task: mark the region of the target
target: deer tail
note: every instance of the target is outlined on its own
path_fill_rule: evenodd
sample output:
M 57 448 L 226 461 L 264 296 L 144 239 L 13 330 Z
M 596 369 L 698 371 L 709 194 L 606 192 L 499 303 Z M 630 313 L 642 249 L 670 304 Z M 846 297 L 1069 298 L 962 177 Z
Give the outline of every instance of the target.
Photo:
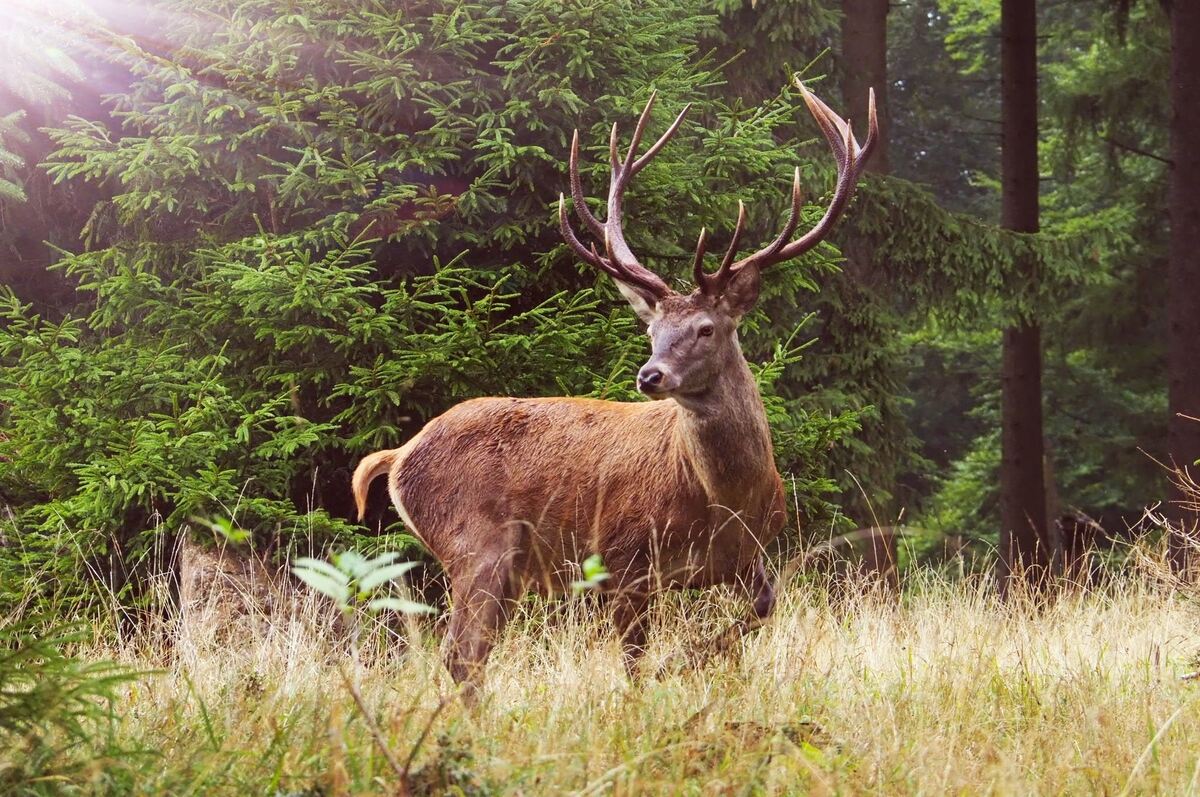
M 358 519 L 361 521 L 365 515 L 369 486 L 376 477 L 387 473 L 399 452 L 395 448 L 376 452 L 364 457 L 356 468 L 352 478 L 352 489 L 358 513 Z

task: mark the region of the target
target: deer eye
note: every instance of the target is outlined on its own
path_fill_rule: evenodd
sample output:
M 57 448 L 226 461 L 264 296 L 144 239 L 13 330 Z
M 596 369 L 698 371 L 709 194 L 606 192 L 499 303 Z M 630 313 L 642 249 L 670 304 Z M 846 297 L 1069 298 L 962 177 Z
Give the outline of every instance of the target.
M 714 331 L 714 326 L 710 323 L 706 323 L 700 326 L 697 333 L 699 337 L 707 337 L 713 335 Z

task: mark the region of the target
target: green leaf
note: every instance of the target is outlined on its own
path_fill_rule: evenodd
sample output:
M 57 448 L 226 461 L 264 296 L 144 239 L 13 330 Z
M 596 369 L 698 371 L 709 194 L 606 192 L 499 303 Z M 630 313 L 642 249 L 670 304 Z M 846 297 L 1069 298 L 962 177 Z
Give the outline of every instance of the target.
M 351 579 L 349 575 L 328 562 L 318 559 L 306 557 L 302 557 L 297 559 L 293 560 L 293 569 L 298 567 L 306 569 L 318 571 L 344 585 L 348 585 Z
M 606 568 L 601 555 L 597 553 L 590 556 L 582 563 L 582 572 L 586 581 L 600 581 L 608 578 L 609 574 Z
M 374 570 L 359 580 L 358 585 L 360 591 L 368 593 L 380 586 L 398 578 L 419 564 L 415 562 L 405 562 L 400 564 L 387 565 Z
M 385 597 L 371 600 L 366 607 L 372 611 L 393 611 L 406 614 L 431 614 L 437 612 L 433 607 L 411 600 L 394 597 Z
M 401 555 L 397 552 L 391 551 L 387 551 L 374 557 L 367 562 L 368 567 L 372 570 L 394 562 Z
M 313 589 L 335 602 L 339 607 L 343 608 L 349 605 L 350 595 L 350 590 L 347 585 L 321 571 L 299 567 L 293 567 L 292 572 L 298 578 Z
M 334 560 L 338 568 L 344 572 L 349 574 L 356 579 L 360 579 L 368 573 L 370 569 L 368 562 L 362 555 L 352 550 L 348 550 L 334 555 Z

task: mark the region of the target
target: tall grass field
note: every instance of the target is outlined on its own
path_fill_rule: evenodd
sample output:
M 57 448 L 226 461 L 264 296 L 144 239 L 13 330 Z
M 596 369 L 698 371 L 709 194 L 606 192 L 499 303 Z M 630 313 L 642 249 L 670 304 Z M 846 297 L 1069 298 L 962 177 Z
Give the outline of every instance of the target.
M 272 795 L 506 794 L 955 794 L 1200 794 L 1200 683 L 1190 679 L 1200 647 L 1200 607 L 1191 595 L 1143 572 L 1071 592 L 1040 607 L 1019 597 L 1001 603 L 989 580 L 913 573 L 899 602 L 868 590 L 836 589 L 801 576 L 783 587 L 778 614 L 725 655 L 705 657 L 704 640 L 720 633 L 743 609 L 732 596 L 717 592 L 670 596 L 656 610 L 650 647 L 640 679 L 627 680 L 618 646 L 593 598 L 581 597 L 553 603 L 524 601 L 490 660 L 482 701 L 472 709 L 458 699 L 438 657 L 438 623 L 368 617 L 354 652 L 344 623 L 319 595 L 269 579 L 233 581 L 217 567 L 186 584 L 182 610 L 130 638 L 89 634 L 71 649 L 83 661 L 113 660 L 140 674 L 114 688 L 112 705 L 88 720 L 88 735 L 56 747 L 54 729 L 12 735 L 0 752 L 0 788 L 10 793 Z

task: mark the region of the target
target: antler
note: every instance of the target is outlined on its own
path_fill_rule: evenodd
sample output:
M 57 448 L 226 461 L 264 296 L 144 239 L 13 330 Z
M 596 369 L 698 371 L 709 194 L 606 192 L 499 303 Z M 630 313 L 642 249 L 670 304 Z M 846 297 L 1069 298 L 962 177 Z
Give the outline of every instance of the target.
M 864 144 L 860 146 L 853 135 L 850 122 L 840 117 L 796 79 L 796 83 L 808 108 L 837 159 L 838 177 L 833 197 L 821 220 L 811 230 L 795 241 L 790 241 L 799 222 L 802 199 L 799 169 L 794 171 L 791 211 L 782 231 L 770 244 L 751 255 L 735 262 L 734 258 L 744 225 L 745 210 L 740 201 L 738 219 L 730 246 L 718 270 L 710 274 L 703 270 L 704 234 L 702 230 L 694 266 L 695 280 L 703 292 L 710 295 L 719 295 L 738 271 L 750 265 L 762 269 L 805 253 L 826 237 L 840 216 L 852 195 L 857 182 L 878 137 L 878 123 L 873 89 L 869 92 L 868 134 Z
M 575 131 L 572 142 L 569 165 L 571 194 L 576 211 L 584 225 L 593 236 L 604 243 L 605 256 L 600 255 L 594 244 L 588 248 L 581 242 L 569 224 L 564 196 L 560 194 L 559 215 L 561 234 L 577 256 L 619 280 L 640 287 L 660 300 L 672 292 L 664 281 L 639 263 L 625 241 L 622 224 L 622 206 L 624 193 L 632 177 L 642 170 L 658 153 L 678 129 L 690 107 L 685 106 L 673 123 L 643 155 L 635 160 L 636 151 L 646 127 L 657 93 L 652 92 L 635 128 L 627 153 L 623 161 L 618 158 L 617 126 L 614 122 L 610 139 L 610 158 L 612 170 L 608 195 L 606 222 L 600 222 L 587 206 L 578 169 L 579 151 L 579 133 Z

